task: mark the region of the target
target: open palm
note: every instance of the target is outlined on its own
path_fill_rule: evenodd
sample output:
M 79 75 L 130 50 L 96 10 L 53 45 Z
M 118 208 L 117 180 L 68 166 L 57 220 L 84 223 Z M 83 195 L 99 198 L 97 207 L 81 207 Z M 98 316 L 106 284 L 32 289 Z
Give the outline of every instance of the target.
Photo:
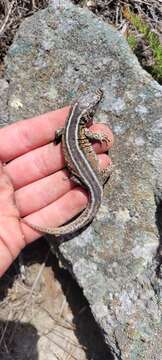
M 3 274 L 25 245 L 35 240 L 41 236 L 40 233 L 32 229 L 19 220 L 24 217 L 32 223 L 45 227 L 50 226 L 56 227 L 61 225 L 69 220 L 80 212 L 86 205 L 88 200 L 87 193 L 81 188 L 72 182 L 69 178 L 66 182 L 67 173 L 64 169 L 64 160 L 61 145 L 54 145 L 53 140 L 56 129 L 63 127 L 70 107 L 67 107 L 62 109 L 41 115 L 32 119 L 24 120 L 0 129 L 0 234 L 0 276 Z M 101 144 L 97 143 L 94 146 L 95 150 L 99 155 L 99 159 L 101 168 L 107 167 L 111 162 L 110 157 L 103 153 L 108 150 L 106 143 Z M 104 125 L 98 124 L 91 126 L 91 130 L 97 132 L 105 132 L 110 139 L 109 148 L 112 146 L 113 138 L 112 132 Z

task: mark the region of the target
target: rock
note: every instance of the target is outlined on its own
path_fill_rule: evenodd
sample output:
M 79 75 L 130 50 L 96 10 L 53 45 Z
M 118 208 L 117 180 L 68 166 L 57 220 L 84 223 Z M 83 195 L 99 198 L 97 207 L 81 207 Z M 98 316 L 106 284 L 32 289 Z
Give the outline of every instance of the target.
M 89 302 L 93 315 L 103 331 L 106 343 L 111 347 L 115 358 L 124 359 L 160 359 L 162 350 L 162 330 L 160 320 L 161 309 L 160 294 L 162 295 L 159 276 L 160 268 L 158 253 L 160 238 L 160 224 L 162 193 L 161 177 L 162 151 L 162 87 L 151 78 L 140 66 L 122 35 L 87 10 L 73 5 L 68 1 L 57 1 L 45 10 L 36 13 L 22 24 L 6 58 L 6 78 L 9 82 L 8 110 L 10 115 L 10 121 L 15 121 L 21 118 L 25 118 L 69 104 L 88 88 L 92 91 L 100 86 L 104 91 L 104 99 L 96 116 L 102 122 L 106 122 L 112 128 L 115 135 L 115 144 L 110 154 L 116 167 L 105 189 L 105 197 L 97 218 L 85 231 L 61 244 L 57 250 L 63 264 L 72 272 Z
M 8 84 L 6 80 L 4 79 L 0 79 L 0 126 L 3 126 L 8 123 L 9 119 L 8 114 Z

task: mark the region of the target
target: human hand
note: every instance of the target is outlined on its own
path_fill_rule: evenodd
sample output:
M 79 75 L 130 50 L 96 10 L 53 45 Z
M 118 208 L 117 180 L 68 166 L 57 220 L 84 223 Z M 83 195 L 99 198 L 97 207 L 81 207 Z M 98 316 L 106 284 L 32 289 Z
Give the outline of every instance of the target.
M 60 144 L 56 145 L 53 142 L 54 136 L 56 129 L 63 127 L 69 111 L 69 106 L 65 108 L 41 115 L 34 118 L 18 122 L 0 129 L 0 236 L 0 275 L 1 277 L 22 249 L 27 245 L 41 236 L 40 232 L 34 230 L 19 220 L 23 217 L 31 223 L 45 227 L 49 226 L 56 227 L 63 224 L 78 214 L 86 207 L 88 200 L 88 196 L 85 190 L 77 185 L 70 179 L 64 181 L 68 173 L 64 169 L 64 160 Z M 112 146 L 113 140 L 113 136 L 111 130 L 104 125 L 100 124 L 95 124 L 90 129 L 95 132 L 105 132 L 108 136 L 110 140 L 108 146 L 105 142 L 101 144 L 95 142 L 94 149 L 99 155 L 99 160 L 101 168 L 105 168 L 112 163 L 108 155 L 103 153 Z

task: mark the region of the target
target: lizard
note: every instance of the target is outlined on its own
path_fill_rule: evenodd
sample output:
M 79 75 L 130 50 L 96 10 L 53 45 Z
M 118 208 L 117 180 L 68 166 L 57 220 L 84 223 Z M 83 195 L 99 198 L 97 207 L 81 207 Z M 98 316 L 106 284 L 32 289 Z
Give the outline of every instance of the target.
M 62 147 L 65 160 L 65 165 L 69 171 L 71 179 L 88 190 L 89 196 L 89 201 L 87 206 L 76 219 L 73 220 L 69 223 L 56 228 L 51 226 L 45 227 L 33 224 L 24 219 L 22 221 L 34 229 L 48 234 L 52 234 L 56 236 L 65 235 L 75 232 L 84 227 L 91 222 L 98 212 L 103 196 L 103 186 L 111 172 L 110 167 L 104 170 L 100 170 L 96 153 L 93 149 L 91 141 L 94 140 L 101 142 L 105 141 L 107 143 L 110 141 L 106 134 L 92 133 L 87 126 L 91 125 L 93 122 L 93 118 L 99 104 L 103 96 L 103 90 L 99 89 L 90 97 L 90 101 L 88 94 L 85 94 L 71 106 L 65 125 L 65 127 L 57 130 L 55 136 L 55 142 L 62 141 Z

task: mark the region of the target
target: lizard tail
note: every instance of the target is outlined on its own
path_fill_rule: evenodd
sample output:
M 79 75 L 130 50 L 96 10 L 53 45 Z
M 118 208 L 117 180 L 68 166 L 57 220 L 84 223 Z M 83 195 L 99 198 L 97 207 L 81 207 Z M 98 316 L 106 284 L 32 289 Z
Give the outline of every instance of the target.
M 80 229 L 88 224 L 92 221 L 96 214 L 100 206 L 100 202 L 97 203 L 99 204 L 95 204 L 95 206 L 90 203 L 89 204 L 83 212 L 76 219 L 65 225 L 59 227 L 53 228 L 52 226 L 46 227 L 41 226 L 30 223 L 30 221 L 23 219 L 21 219 L 21 221 L 35 230 L 39 231 L 43 233 L 49 234 L 57 236 L 63 235 L 67 235 L 72 233 Z

